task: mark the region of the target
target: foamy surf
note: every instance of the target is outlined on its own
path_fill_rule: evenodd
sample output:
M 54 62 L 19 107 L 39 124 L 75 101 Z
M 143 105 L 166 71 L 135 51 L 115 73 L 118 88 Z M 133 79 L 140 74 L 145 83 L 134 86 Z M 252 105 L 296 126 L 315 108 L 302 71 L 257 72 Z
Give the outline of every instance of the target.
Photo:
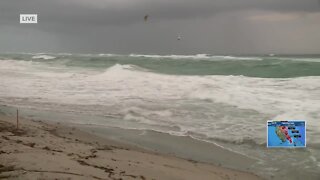
M 189 55 L 152 55 L 136 54 L 131 54 L 128 56 L 132 57 L 136 57 L 153 58 L 163 58 L 180 59 L 189 59 L 187 58 L 194 59 L 206 59 L 210 58 L 210 55 L 205 54 Z
M 46 55 L 36 55 L 31 58 L 33 59 L 40 59 L 49 60 L 54 59 L 57 57 Z
M 254 57 L 244 57 L 226 56 L 217 56 L 206 54 L 187 55 L 153 55 L 135 54 L 131 54 L 128 56 L 133 57 L 151 58 L 160 59 L 188 59 L 205 60 L 262 60 L 262 58 Z

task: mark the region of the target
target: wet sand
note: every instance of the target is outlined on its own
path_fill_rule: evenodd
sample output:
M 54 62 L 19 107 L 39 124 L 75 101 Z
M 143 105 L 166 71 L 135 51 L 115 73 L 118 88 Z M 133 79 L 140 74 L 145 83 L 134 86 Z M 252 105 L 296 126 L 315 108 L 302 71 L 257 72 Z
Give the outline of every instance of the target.
M 113 179 L 164 179 L 168 180 L 172 179 L 231 180 L 259 180 L 261 178 L 251 173 L 199 162 L 176 157 L 171 154 L 165 154 L 145 149 L 131 144 L 113 140 L 106 137 L 98 136 L 80 129 L 71 125 L 63 125 L 60 123 L 52 123 L 41 121 L 22 119 L 20 121 L 20 127 L 17 131 L 15 124 L 15 119 L 12 117 L 0 116 L 0 178 L 11 179 Z M 218 147 L 212 151 L 222 151 Z M 217 152 L 217 156 L 221 156 L 221 152 Z M 241 161 L 241 158 L 234 160 Z M 226 152 L 226 157 L 230 155 Z

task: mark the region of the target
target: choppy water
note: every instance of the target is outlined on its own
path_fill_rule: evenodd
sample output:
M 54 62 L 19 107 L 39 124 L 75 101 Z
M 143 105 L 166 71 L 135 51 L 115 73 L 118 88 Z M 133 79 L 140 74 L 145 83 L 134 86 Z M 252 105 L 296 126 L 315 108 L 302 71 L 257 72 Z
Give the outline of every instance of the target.
M 53 54 L 0 54 L 0 104 L 33 109 L 41 109 L 51 111 L 90 115 L 99 118 L 85 119 L 79 119 L 76 123 L 84 123 L 108 125 L 125 128 L 150 129 L 175 135 L 186 135 L 202 140 L 216 143 L 237 152 L 259 159 L 256 167 L 260 172 L 269 177 L 273 175 L 290 174 L 287 179 L 300 179 L 307 174 L 312 179 L 320 179 L 320 56 L 266 56 L 244 57 L 200 55 L 190 56 L 184 56 L 172 55 L 168 56 L 148 55 L 115 55 L 111 54 L 89 55 Z M 273 149 L 269 151 L 266 147 L 266 121 L 271 119 L 281 120 L 296 119 L 307 121 L 307 149 L 293 150 Z

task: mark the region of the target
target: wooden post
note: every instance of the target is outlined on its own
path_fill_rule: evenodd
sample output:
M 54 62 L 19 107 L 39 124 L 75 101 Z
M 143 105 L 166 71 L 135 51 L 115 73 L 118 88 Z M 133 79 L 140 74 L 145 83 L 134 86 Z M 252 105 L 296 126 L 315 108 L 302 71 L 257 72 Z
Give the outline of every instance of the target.
M 17 108 L 17 129 L 19 129 L 19 113 Z

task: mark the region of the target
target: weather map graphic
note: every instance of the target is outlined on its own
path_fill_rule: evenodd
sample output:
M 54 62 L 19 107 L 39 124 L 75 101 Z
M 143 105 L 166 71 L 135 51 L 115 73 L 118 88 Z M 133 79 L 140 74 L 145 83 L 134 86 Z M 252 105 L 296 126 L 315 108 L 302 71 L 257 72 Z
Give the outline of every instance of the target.
M 270 148 L 277 147 L 281 147 L 285 148 L 306 147 L 306 125 L 305 121 L 268 121 L 267 126 L 267 147 Z

